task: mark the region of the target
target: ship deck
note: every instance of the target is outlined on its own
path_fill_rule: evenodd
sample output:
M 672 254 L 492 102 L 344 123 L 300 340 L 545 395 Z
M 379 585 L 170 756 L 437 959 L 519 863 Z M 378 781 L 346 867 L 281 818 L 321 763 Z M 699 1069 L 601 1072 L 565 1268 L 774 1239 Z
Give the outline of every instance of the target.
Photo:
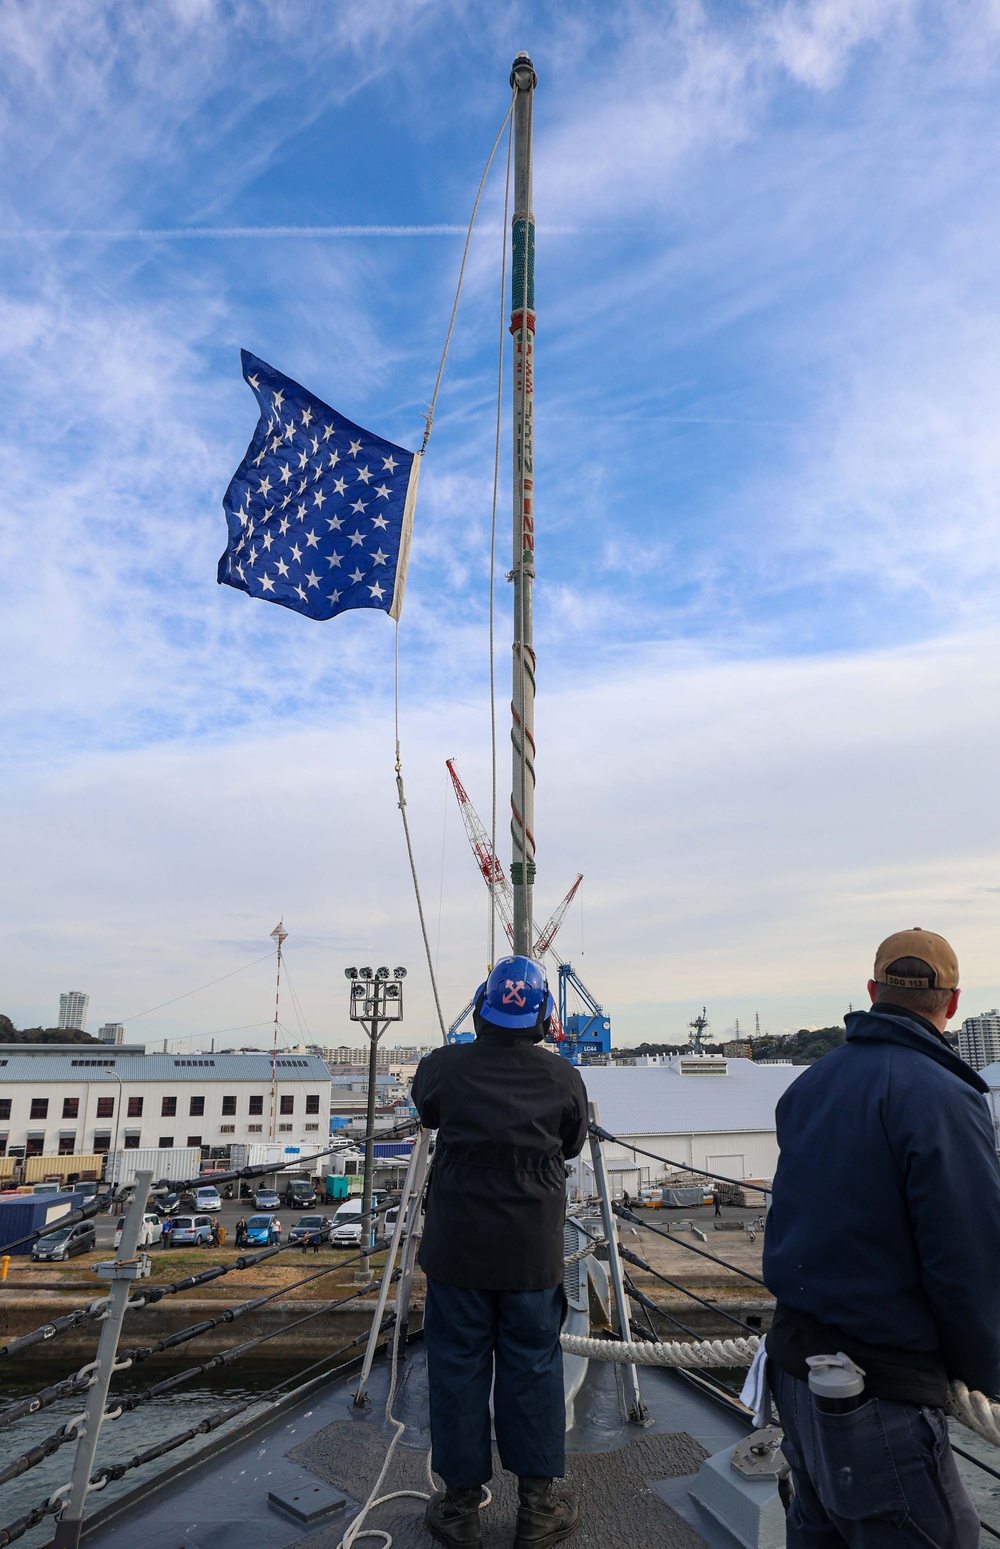
M 390 1371 L 384 1361 L 374 1367 L 369 1388 L 371 1403 L 358 1410 L 352 1405 L 352 1379 L 346 1374 L 301 1395 L 210 1450 L 99 1512 L 83 1536 L 90 1549 L 334 1549 L 375 1483 L 393 1433 L 384 1416 Z M 670 1549 L 714 1549 L 731 1540 L 692 1503 L 685 1486 L 705 1457 L 744 1436 L 750 1428 L 727 1409 L 668 1370 L 643 1369 L 640 1382 L 651 1420 L 642 1428 L 626 1419 L 619 1369 L 594 1362 L 576 1402 L 576 1423 L 568 1435 L 568 1476 L 581 1495 L 585 1520 L 571 1542 L 583 1549 L 631 1549 L 646 1542 Z M 423 1346 L 417 1341 L 401 1366 L 394 1413 L 407 1425 L 381 1492 L 427 1489 L 427 1394 Z M 432 1542 L 423 1525 L 423 1501 L 403 1498 L 372 1511 L 365 1526 L 383 1528 L 392 1534 L 394 1549 L 428 1549 Z M 511 1543 L 517 1507 L 515 1482 L 495 1460 L 491 1502 L 483 1511 L 484 1549 L 498 1549 Z

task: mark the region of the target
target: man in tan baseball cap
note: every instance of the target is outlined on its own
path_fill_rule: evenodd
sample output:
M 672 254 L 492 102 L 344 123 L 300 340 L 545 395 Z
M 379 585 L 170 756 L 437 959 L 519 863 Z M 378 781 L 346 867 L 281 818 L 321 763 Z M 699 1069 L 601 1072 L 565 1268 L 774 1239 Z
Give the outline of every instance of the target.
M 872 1007 L 846 1016 L 846 1042 L 805 1070 L 787 1089 L 777 1107 L 778 1164 L 765 1237 L 763 1273 L 777 1303 L 766 1346 L 770 1386 L 777 1403 L 795 1492 L 787 1517 L 787 1549 L 918 1549 L 979 1549 L 979 1516 L 956 1471 L 944 1409 L 950 1378 L 995 1398 L 1000 1392 L 1000 1172 L 985 1080 L 958 1057 L 944 1032 L 959 1003 L 959 968 L 954 948 L 939 934 L 916 927 L 890 934 L 877 949 L 869 990 Z
M 916 927 L 894 933 L 883 941 L 876 952 L 873 977 L 867 984 L 872 1003 L 897 1004 L 919 1013 L 941 1033 L 957 1010 L 959 998 L 959 970 L 957 956 L 945 938 L 933 932 Z

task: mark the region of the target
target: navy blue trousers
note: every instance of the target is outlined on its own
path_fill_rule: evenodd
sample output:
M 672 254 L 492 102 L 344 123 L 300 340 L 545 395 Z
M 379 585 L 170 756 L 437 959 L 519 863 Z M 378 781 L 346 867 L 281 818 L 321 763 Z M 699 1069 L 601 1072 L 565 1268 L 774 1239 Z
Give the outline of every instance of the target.
M 558 1339 L 566 1305 L 562 1288 L 511 1293 L 451 1287 L 428 1277 L 423 1327 L 426 1345 L 434 1471 L 453 1489 L 470 1489 L 486 1483 L 492 1475 L 490 1396 L 492 1386 L 496 1440 L 502 1467 L 520 1476 L 561 1477 L 565 1472 L 565 1409 L 562 1356 Z
M 927 1549 L 979 1549 L 980 1532 L 977 1512 L 956 1471 L 943 1410 L 872 1398 L 855 1410 L 833 1415 L 817 1410 L 807 1384 L 769 1363 L 769 1377 L 784 1432 L 782 1448 L 791 1469 L 795 1493 L 787 1517 L 787 1549 Z

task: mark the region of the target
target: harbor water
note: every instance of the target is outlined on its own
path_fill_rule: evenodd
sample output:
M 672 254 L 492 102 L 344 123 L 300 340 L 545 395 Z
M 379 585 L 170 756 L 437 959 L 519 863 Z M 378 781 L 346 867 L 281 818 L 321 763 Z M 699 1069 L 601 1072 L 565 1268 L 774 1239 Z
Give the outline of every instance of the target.
M 88 1514 L 216 1441 L 268 1407 L 272 1400 L 266 1397 L 279 1383 L 293 1386 L 296 1375 L 316 1357 L 295 1361 L 246 1363 L 243 1367 L 213 1372 L 147 1402 L 102 1427 L 95 1466 L 122 1461 L 185 1430 L 209 1416 L 246 1399 L 252 1406 L 219 1430 L 198 1436 L 165 1456 L 108 1484 L 89 1498 Z M 75 1449 L 71 1442 L 21 1476 L 0 1487 L 0 1529 L 49 1496 L 70 1478 Z M 3 1458 L 6 1463 L 40 1442 L 82 1411 L 85 1395 L 77 1394 L 11 1424 L 4 1434 Z M 2 1401 L 5 1406 L 67 1376 L 64 1366 L 33 1361 L 3 1373 Z M 120 1373 L 114 1380 L 108 1407 L 112 1409 L 114 1396 L 137 1392 L 185 1368 L 158 1363 Z M 54 1518 L 48 1518 L 17 1541 L 28 1549 L 39 1549 L 51 1540 Z

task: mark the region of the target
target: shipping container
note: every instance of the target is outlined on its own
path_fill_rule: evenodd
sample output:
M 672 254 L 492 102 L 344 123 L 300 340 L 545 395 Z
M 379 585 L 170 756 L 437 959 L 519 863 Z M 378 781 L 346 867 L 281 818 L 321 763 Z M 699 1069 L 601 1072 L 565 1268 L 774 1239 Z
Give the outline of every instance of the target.
M 250 1166 L 273 1166 L 276 1170 L 284 1167 L 286 1160 L 286 1149 L 284 1143 L 272 1142 L 255 1142 L 246 1144 L 235 1144 L 230 1146 L 230 1170 L 237 1170 Z
M 413 1139 L 394 1142 L 375 1142 L 373 1146 L 373 1154 L 375 1158 L 388 1159 L 393 1159 L 397 1158 L 408 1159 L 414 1143 Z
M 201 1159 L 201 1148 L 195 1147 L 179 1148 L 140 1148 L 120 1150 L 109 1155 L 107 1176 L 118 1189 L 133 1182 L 138 1171 L 151 1170 L 153 1183 L 165 1178 L 173 1182 L 184 1182 L 199 1178 Z
M 65 1192 L 55 1195 L 9 1195 L 0 1197 L 0 1251 L 7 1252 L 7 1246 L 46 1226 L 53 1225 L 79 1207 L 84 1201 L 84 1195 Z M 9 1251 L 16 1255 L 30 1255 L 32 1244 L 28 1242 Z
M 342 1200 L 348 1198 L 348 1180 L 345 1174 L 336 1175 L 332 1174 L 325 1177 L 325 1192 L 328 1199 Z
M 81 1155 L 39 1155 L 25 1158 L 23 1177 L 25 1184 L 57 1177 L 65 1181 L 72 1173 L 81 1179 L 101 1179 L 104 1156 L 97 1154 Z

